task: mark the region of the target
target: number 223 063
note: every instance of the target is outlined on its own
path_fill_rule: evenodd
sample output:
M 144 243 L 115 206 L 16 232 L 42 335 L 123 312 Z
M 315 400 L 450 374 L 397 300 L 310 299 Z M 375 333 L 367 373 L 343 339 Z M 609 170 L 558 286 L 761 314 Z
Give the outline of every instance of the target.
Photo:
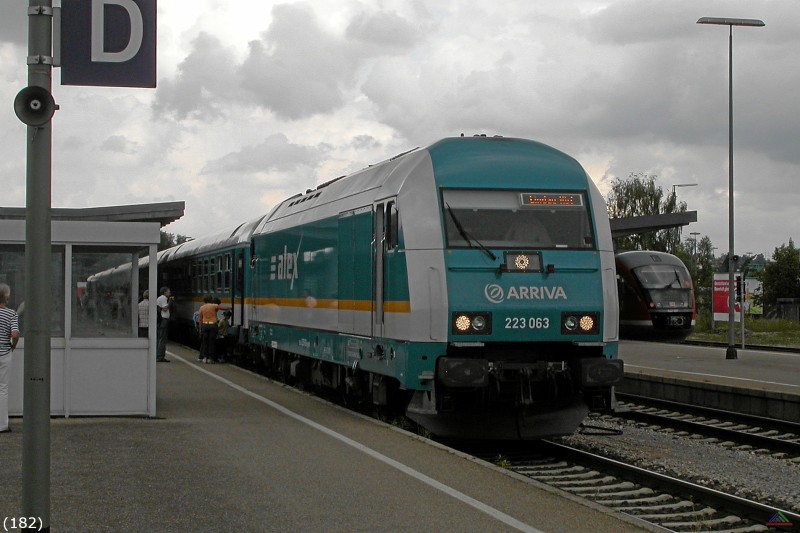
M 548 329 L 550 326 L 550 319 L 545 317 L 507 317 L 505 320 L 505 329 Z

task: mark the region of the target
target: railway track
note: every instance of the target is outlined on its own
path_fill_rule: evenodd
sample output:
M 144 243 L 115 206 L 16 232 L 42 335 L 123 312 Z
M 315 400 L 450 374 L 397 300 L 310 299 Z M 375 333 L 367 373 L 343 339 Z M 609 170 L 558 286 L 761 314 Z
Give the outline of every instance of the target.
M 680 532 L 693 532 L 700 531 L 745 533 L 750 532 L 795 530 L 781 524 L 800 526 L 800 515 L 651 471 L 551 441 L 542 441 L 534 447 L 521 445 L 503 446 L 501 453 L 481 446 L 462 450 L 540 482 L 621 512 L 669 531 Z
M 753 449 L 761 453 L 771 453 L 776 456 L 791 458 L 800 458 L 800 424 L 791 422 L 736 413 L 625 394 L 618 394 L 619 406 L 615 417 L 642 422 L 651 425 L 666 427 L 717 440 L 738 448 Z

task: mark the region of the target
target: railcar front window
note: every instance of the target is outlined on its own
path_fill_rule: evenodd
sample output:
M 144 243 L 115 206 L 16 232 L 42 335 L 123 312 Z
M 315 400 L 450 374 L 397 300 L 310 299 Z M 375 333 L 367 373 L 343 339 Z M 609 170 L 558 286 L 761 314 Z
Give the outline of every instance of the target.
M 671 265 L 647 265 L 633 269 L 634 274 L 645 289 L 670 289 L 691 288 L 691 279 L 687 270 L 683 267 Z
M 577 192 L 562 193 L 521 191 L 442 190 L 443 217 L 448 248 L 485 247 L 495 249 L 594 249 L 595 242 L 584 193 Z

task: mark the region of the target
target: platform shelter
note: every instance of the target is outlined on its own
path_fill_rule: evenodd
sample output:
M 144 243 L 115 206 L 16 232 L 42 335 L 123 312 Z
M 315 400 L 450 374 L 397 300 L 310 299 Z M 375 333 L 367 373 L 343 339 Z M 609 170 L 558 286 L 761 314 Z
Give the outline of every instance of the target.
M 52 416 L 156 416 L 156 322 L 155 301 L 157 296 L 156 255 L 162 227 L 182 217 L 184 212 L 184 202 L 77 209 L 51 209 L 52 254 L 51 275 L 51 386 L 50 410 Z M 10 307 L 18 311 L 22 336 L 13 357 L 9 390 L 9 414 L 23 415 L 23 376 L 25 353 L 25 288 L 30 282 L 25 275 L 25 208 L 0 208 L 0 280 L 11 287 Z M 149 329 L 139 337 L 138 305 L 145 290 L 149 291 Z M 148 272 L 141 287 L 138 273 L 140 260 Z M 97 273 L 115 273 L 98 283 Z

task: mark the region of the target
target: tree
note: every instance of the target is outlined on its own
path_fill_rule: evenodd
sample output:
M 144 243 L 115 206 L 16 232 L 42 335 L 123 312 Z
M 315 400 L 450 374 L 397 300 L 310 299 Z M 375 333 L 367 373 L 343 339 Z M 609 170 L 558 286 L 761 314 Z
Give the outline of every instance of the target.
M 768 263 L 761 274 L 762 288 L 762 300 L 765 306 L 775 306 L 778 298 L 800 298 L 800 251 L 795 246 L 791 238 L 788 244 L 775 249 L 772 257 L 773 261 Z
M 169 248 L 190 240 L 190 238 L 186 236 L 178 234 L 177 237 L 175 234 L 164 232 L 163 229 L 160 233 L 160 242 L 158 248 L 159 251 Z
M 677 202 L 677 197 L 675 193 L 665 195 L 661 187 L 655 184 L 656 176 L 642 173 L 635 174 L 631 173 L 626 181 L 616 177 L 606 200 L 610 218 L 619 218 L 670 213 L 686 212 L 686 202 Z M 618 250 L 653 250 L 673 253 L 680 246 L 681 228 L 674 228 L 632 235 L 615 239 L 615 245 Z

